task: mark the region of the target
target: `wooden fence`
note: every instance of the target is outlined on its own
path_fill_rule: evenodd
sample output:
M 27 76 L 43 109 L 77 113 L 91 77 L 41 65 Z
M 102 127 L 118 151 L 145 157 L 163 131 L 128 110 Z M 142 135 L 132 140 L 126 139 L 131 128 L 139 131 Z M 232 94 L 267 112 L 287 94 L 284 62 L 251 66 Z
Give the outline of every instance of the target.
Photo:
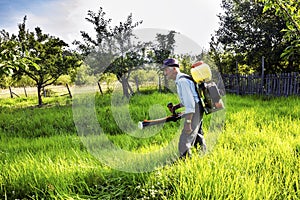
M 245 94 L 256 94 L 276 96 L 281 96 L 300 95 L 300 73 L 283 73 L 281 74 L 255 75 L 248 75 L 232 74 L 234 75 L 223 74 L 222 77 L 224 85 L 226 92 L 244 95 Z

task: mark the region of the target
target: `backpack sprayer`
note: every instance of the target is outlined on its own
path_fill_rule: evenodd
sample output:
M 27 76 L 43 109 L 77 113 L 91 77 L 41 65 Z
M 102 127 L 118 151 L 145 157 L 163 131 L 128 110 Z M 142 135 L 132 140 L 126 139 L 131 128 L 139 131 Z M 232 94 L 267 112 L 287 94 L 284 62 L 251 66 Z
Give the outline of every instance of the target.
M 218 88 L 215 82 L 212 81 L 212 74 L 210 68 L 207 64 L 202 61 L 198 61 L 192 65 L 191 71 L 192 77 L 188 76 L 182 76 L 179 78 L 185 78 L 191 80 L 194 84 L 200 100 L 201 104 L 204 109 L 204 111 L 207 115 L 214 112 L 224 109 L 224 105 Z M 184 117 L 184 113 L 177 113 L 173 111 L 172 115 L 167 117 L 162 118 L 153 120 L 145 120 L 138 123 L 138 128 L 142 129 L 147 126 L 155 125 L 171 121 L 175 122 L 180 119 Z M 170 111 L 173 106 L 170 102 L 167 106 Z
M 212 81 L 212 74 L 210 68 L 207 64 L 202 61 L 198 61 L 192 65 L 191 71 L 192 77 L 193 78 L 184 76 L 193 81 L 195 85 L 195 88 L 197 92 L 200 99 L 202 105 L 206 114 L 208 114 L 224 109 L 224 103 L 223 103 L 219 89 L 216 84 L 216 83 Z

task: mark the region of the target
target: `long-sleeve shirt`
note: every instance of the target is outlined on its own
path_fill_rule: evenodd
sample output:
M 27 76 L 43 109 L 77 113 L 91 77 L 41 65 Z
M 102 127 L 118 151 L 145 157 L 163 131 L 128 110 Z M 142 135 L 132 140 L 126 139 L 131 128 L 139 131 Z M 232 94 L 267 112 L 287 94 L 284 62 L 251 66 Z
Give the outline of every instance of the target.
M 197 92 L 195 91 L 195 87 L 193 82 L 190 80 L 186 78 L 179 78 L 182 76 L 186 76 L 186 74 L 179 72 L 176 77 L 175 84 L 176 82 L 178 96 L 179 96 L 181 104 L 185 107 L 185 113 L 195 113 L 195 104 L 199 102 L 199 98 Z

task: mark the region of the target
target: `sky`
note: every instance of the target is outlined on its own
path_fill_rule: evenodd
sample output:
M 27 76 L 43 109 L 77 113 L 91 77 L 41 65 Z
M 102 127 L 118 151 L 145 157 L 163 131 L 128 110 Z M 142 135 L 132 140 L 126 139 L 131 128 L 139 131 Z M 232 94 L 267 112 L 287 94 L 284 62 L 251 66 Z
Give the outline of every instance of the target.
M 97 13 L 102 6 L 107 18 L 113 19 L 111 25 L 113 26 L 125 21 L 128 15 L 132 13 L 134 23 L 143 19 L 143 23 L 137 27 L 137 31 L 143 35 L 157 30 L 166 31 L 174 30 L 179 33 L 180 37 L 177 41 L 178 45 L 185 48 L 208 49 L 211 36 L 219 28 L 219 20 L 217 15 L 222 12 L 221 6 L 221 0 L 188 0 L 184 1 L 180 0 L 0 0 L 0 30 L 4 29 L 10 33 L 17 33 L 18 28 L 18 24 L 22 22 L 25 15 L 27 16 L 26 26 L 32 32 L 36 26 L 41 28 L 43 32 L 59 38 L 70 44 L 75 40 L 81 40 L 80 31 L 84 31 L 93 35 L 95 32 L 92 24 L 85 19 L 89 10 Z

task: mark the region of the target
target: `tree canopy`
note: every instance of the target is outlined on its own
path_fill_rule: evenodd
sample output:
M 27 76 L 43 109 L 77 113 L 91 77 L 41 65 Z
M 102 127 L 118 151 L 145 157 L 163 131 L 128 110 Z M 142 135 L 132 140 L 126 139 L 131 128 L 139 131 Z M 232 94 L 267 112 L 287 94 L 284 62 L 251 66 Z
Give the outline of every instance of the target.
M 78 67 L 81 63 L 78 56 L 74 53 L 64 48 L 69 47 L 63 40 L 43 33 L 41 29 L 37 26 L 33 32 L 26 29 L 26 15 L 23 21 L 24 22 L 18 25 L 19 30 L 17 35 L 10 35 L 6 34 L 5 41 L 5 51 L 10 53 L 3 53 L 1 57 L 5 57 L 2 62 L 2 70 L 17 78 L 23 77 L 21 75 L 26 75 L 32 79 L 36 84 L 38 92 L 38 104 L 42 106 L 42 101 L 41 92 L 43 87 L 53 84 L 60 76 L 68 73 Z
M 284 31 L 284 39 L 290 42 L 290 44 L 285 50 L 282 54 L 281 56 L 284 57 L 289 60 L 293 60 L 298 58 L 300 54 L 300 4 L 298 1 L 292 0 L 262 0 L 260 1 L 264 3 L 264 12 L 271 10 L 275 11 L 276 15 L 281 17 L 285 20 L 287 28 L 282 30 L 283 33 Z
M 284 72 L 299 71 L 299 61 L 294 57 L 282 57 L 283 52 L 292 45 L 293 41 L 285 39 L 283 30 L 287 29 L 287 20 L 280 15 L 277 15 L 275 10 L 265 8 L 265 4 L 254 0 L 222 0 L 222 7 L 225 12 L 219 15 L 220 23 L 220 27 L 212 38 L 211 44 L 211 52 L 222 73 L 232 73 L 236 72 L 236 63 L 240 64 L 239 70 L 245 73 L 260 72 L 261 61 L 262 57 L 265 57 L 265 67 L 266 73 L 273 73 Z
M 141 21 L 133 22 L 132 14 L 129 14 L 126 20 L 113 27 L 110 26 L 111 20 L 105 18 L 105 13 L 101 6 L 97 13 L 88 10 L 88 16 L 86 20 L 94 25 L 94 29 L 96 32 L 96 39 L 92 38 L 88 32 L 80 31 L 84 42 L 74 41 L 74 44 L 78 46 L 79 49 L 85 57 L 85 60 L 92 69 L 93 73 L 97 74 L 110 73 L 115 74 L 120 83 L 122 84 L 124 96 L 129 97 L 131 90 L 128 80 L 131 72 L 139 66 L 143 65 L 146 61 L 144 52 L 147 45 L 146 43 L 139 42 L 135 42 L 136 37 L 133 33 L 133 29 L 143 22 Z

